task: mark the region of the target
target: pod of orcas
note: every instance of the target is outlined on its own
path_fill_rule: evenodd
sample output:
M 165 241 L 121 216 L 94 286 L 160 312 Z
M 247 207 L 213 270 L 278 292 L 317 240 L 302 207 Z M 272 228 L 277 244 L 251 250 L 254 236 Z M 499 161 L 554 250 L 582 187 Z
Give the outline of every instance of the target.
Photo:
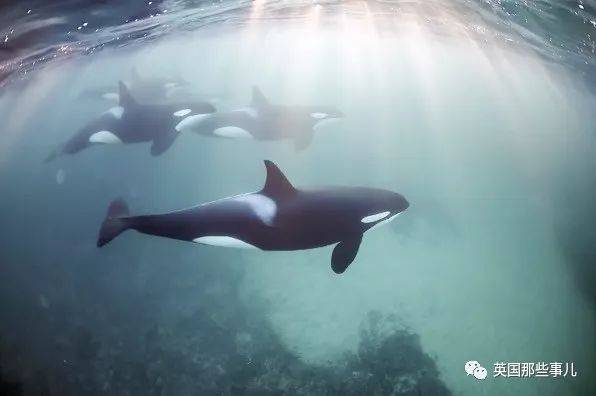
M 206 114 L 215 112 L 215 107 L 207 102 L 188 102 L 164 104 L 148 104 L 140 103 L 133 97 L 125 84 L 120 81 L 119 86 L 119 105 L 111 108 L 83 127 L 70 139 L 47 157 L 46 162 L 53 160 L 58 156 L 77 153 L 94 145 L 125 144 L 151 142 L 151 154 L 155 156 L 163 153 L 170 148 L 178 136 L 180 132 L 184 131 Z
M 227 112 L 217 112 L 212 104 L 202 101 L 184 101 L 173 103 L 150 104 L 139 102 L 124 83 L 120 80 L 118 96 L 119 105 L 111 108 L 83 127 L 71 138 L 47 157 L 46 163 L 62 155 L 75 154 L 94 145 L 127 144 L 151 142 L 151 154 L 155 156 L 160 155 L 170 148 L 180 133 L 191 132 L 206 136 L 225 138 L 248 138 L 263 141 L 293 139 L 297 151 L 306 148 L 312 141 L 315 128 L 326 122 L 343 117 L 340 111 L 328 106 L 287 106 L 271 104 L 257 87 L 253 87 L 253 96 L 250 106 Z
M 365 232 L 389 222 L 409 207 L 408 201 L 400 194 L 387 190 L 363 187 L 338 187 L 307 189 L 294 187 L 274 163 L 266 159 L 265 164 L 267 174 L 264 187 L 260 191 L 234 196 L 168 213 L 130 216 L 127 204 L 121 199 L 113 200 L 99 231 L 97 246 L 102 247 L 127 230 L 136 230 L 140 233 L 202 244 L 229 247 L 258 249 L 266 251 L 295 251 L 335 245 L 331 258 L 331 269 L 338 274 L 342 274 L 355 259 Z M 161 85 L 163 89 L 173 88 L 171 84 L 162 80 L 142 80 L 134 70 L 132 90 L 120 80 L 117 93 L 86 91 L 103 99 L 118 100 L 118 106 L 112 107 L 84 126 L 72 137 L 47 156 L 46 163 L 61 156 L 75 154 L 92 146 L 118 144 L 151 143 L 150 151 L 153 156 L 161 155 L 171 147 L 181 133 L 190 132 L 205 136 L 231 139 L 246 138 L 260 141 L 277 140 L 292 140 L 296 150 L 303 150 L 311 144 L 316 129 L 324 123 L 344 117 L 340 111 L 330 106 L 289 106 L 272 104 L 257 87 L 253 87 L 251 102 L 248 106 L 227 112 L 217 112 L 214 106 L 207 101 L 191 100 L 157 102 L 138 101 L 133 92 L 148 92 Z M 178 80 L 175 85 L 182 85 L 183 80 Z

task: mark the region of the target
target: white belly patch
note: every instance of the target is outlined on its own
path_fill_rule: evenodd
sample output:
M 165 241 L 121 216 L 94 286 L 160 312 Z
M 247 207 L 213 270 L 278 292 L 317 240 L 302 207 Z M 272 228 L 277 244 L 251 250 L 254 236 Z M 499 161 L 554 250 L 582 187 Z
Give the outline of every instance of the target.
M 215 246 L 236 248 L 251 249 L 259 249 L 253 245 L 236 238 L 231 237 L 227 236 L 204 236 L 192 240 L 197 243 Z
M 199 126 L 202 121 L 206 118 L 212 116 L 209 114 L 198 114 L 196 115 L 189 116 L 183 119 L 175 126 L 175 130 L 179 132 L 185 132 L 193 129 Z
M 229 138 L 254 138 L 249 132 L 242 128 L 233 126 L 227 126 L 225 127 L 218 128 L 213 131 L 213 134 L 219 136 Z
M 112 132 L 104 130 L 92 134 L 89 138 L 90 143 L 113 144 L 121 144 L 122 140 Z

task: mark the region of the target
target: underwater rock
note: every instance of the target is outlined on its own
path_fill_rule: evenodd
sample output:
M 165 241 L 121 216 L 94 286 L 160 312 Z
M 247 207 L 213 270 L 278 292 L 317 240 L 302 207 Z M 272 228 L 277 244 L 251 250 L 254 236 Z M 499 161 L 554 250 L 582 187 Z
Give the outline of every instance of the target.
M 198 270 L 192 265 L 194 286 L 185 292 L 189 298 L 172 302 L 168 295 L 178 295 L 180 282 L 189 275 L 182 272 L 171 277 L 171 287 L 153 288 L 151 299 L 152 309 L 148 309 L 145 291 L 152 285 L 135 282 L 136 277 L 148 278 L 144 272 L 152 267 L 139 265 L 136 271 L 119 271 L 121 287 L 114 282 L 112 276 L 96 278 L 93 294 L 73 288 L 77 283 L 68 283 L 52 292 L 52 301 L 64 301 L 52 305 L 40 322 L 48 324 L 39 336 L 42 345 L 46 339 L 51 350 L 21 351 L 28 366 L 9 367 L 23 380 L 23 389 L 31 394 L 64 395 L 77 394 L 156 395 L 162 396 L 191 394 L 267 396 L 272 395 L 450 395 L 449 391 L 441 380 L 434 361 L 422 349 L 417 335 L 405 327 L 398 317 L 370 311 L 362 324 L 359 348 L 340 359 L 319 365 L 306 362 L 287 348 L 270 325 L 266 304 L 250 300 L 250 306 L 238 293 L 239 269 L 217 261 L 211 265 L 204 262 Z M 5 381 L 2 385 L 18 392 L 20 384 Z M 37 308 L 40 303 L 37 294 L 31 301 Z M 65 295 L 80 295 L 79 299 L 64 299 Z M 89 299 L 83 307 L 80 298 Z M 193 283 L 186 279 L 186 288 Z M 64 328 L 76 329 L 65 333 Z
M 422 394 L 439 395 L 448 395 L 452 394 L 440 378 L 439 372 L 433 359 L 421 349 L 418 335 L 409 330 L 393 326 L 396 320 L 390 316 L 384 316 L 374 311 L 369 313 L 367 322 L 364 322 L 361 328 L 361 338 L 357 353 L 346 356 L 347 363 L 341 376 L 345 379 L 340 383 L 341 394 L 348 395 L 372 394 L 379 395 L 418 395 Z
M 86 328 L 80 327 L 77 332 L 76 336 L 76 354 L 78 359 L 83 360 L 87 360 L 94 359 L 97 355 L 100 348 L 99 342 L 95 340 L 90 330 Z
M 23 394 L 22 384 L 19 382 L 14 381 L 14 382 L 4 378 L 2 368 L 0 365 L 0 395 L 7 396 L 18 396 Z

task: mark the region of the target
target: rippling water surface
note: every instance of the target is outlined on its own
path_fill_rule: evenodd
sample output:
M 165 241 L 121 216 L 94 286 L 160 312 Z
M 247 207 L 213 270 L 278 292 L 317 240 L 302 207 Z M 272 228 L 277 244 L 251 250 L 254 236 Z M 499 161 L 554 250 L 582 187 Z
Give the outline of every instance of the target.
M 362 1 L 232 1 L 168 0 L 120 2 L 106 0 L 100 1 L 73 0 L 56 2 L 32 1 L 4 2 L 1 7 L 4 42 L 0 49 L 4 54 L 3 75 L 18 71 L 22 74 L 34 68 L 37 63 L 44 63 L 80 54 L 90 54 L 106 47 L 118 47 L 133 44 L 143 44 L 147 41 L 211 26 L 225 26 L 232 29 L 249 21 L 260 23 L 307 19 L 314 8 L 325 17 L 322 25 L 335 24 L 337 15 L 346 15 L 357 18 L 374 18 L 376 26 L 385 29 L 395 29 L 404 22 L 416 22 L 443 36 L 459 32 L 483 41 L 496 39 L 507 45 L 524 45 L 551 60 L 565 62 L 581 68 L 594 65 L 594 30 L 596 26 L 595 3 L 591 0 L 569 1 L 469 0 L 434 0 L 425 2 L 393 0 L 368 2 Z
M 4 1 L 0 6 L 0 218 L 0 394 L 233 395 L 585 395 L 595 393 L 596 230 L 595 62 L 596 5 L 594 1 L 232 1 L 74 1 Z M 197 245 L 128 232 L 100 250 L 96 246 L 97 233 L 110 200 L 122 196 L 134 214 L 164 212 L 260 189 L 265 180 L 264 159 L 274 160 L 296 186 L 339 185 L 377 187 L 403 193 L 412 206 L 388 226 L 366 233 L 355 261 L 342 276 L 330 271 L 331 248 L 288 252 L 245 251 Z M 334 106 L 346 117 L 317 129 L 311 144 L 299 151 L 289 142 L 219 139 L 183 132 L 165 154 L 151 157 L 148 144 L 95 147 L 47 163 L 43 161 L 91 119 L 115 106 L 119 80 L 130 86 L 134 96 L 142 103 L 177 103 L 191 98 L 212 103 L 221 112 L 249 106 L 254 85 L 274 104 Z M 573 362 L 578 374 L 561 378 L 494 378 L 494 364 L 501 362 Z M 466 376 L 464 363 L 475 359 L 489 370 L 485 381 Z

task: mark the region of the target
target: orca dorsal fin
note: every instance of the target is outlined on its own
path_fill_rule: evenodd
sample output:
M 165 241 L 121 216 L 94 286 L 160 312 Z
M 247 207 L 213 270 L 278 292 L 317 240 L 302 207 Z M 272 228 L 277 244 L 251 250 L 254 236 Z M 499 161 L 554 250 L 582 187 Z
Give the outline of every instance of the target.
M 267 99 L 262 92 L 257 86 L 253 86 L 252 91 L 252 96 L 251 105 L 255 107 L 260 107 L 268 105 L 269 103 Z
M 125 108 L 137 105 L 137 103 L 133 96 L 131 94 L 127 86 L 121 81 L 119 81 L 119 105 Z
M 296 191 L 295 187 L 291 184 L 276 164 L 268 160 L 264 161 L 267 173 L 265 184 L 261 192 L 263 194 L 273 198 L 281 198 L 289 196 L 295 193 Z

